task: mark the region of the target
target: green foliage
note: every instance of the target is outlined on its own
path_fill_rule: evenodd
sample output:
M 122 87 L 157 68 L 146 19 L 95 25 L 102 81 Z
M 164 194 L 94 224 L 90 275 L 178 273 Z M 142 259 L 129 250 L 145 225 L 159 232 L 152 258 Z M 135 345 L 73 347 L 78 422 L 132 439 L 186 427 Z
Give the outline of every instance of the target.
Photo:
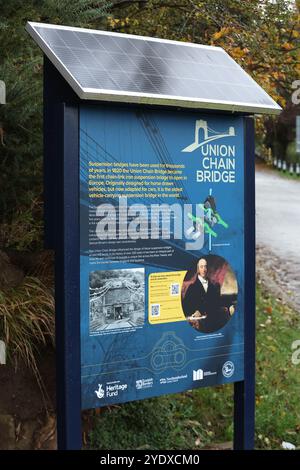
M 299 433 L 300 423 L 299 389 L 300 383 L 299 366 L 292 364 L 292 344 L 295 340 L 299 340 L 299 328 L 300 324 L 299 313 L 293 311 L 287 306 L 281 304 L 279 300 L 258 289 L 257 296 L 257 313 L 258 317 L 257 332 L 257 365 L 256 414 L 257 418 L 256 431 L 256 448 L 280 448 L 281 441 L 290 441 L 300 448 L 300 437 Z
M 289 143 L 287 148 L 286 155 L 286 159 L 288 163 L 295 163 L 299 162 L 300 158 L 299 154 L 298 156 L 296 150 L 296 142 L 294 141 Z
M 20 360 L 34 373 L 40 387 L 43 391 L 43 385 L 37 365 L 37 361 L 40 347 L 45 345 L 50 342 L 54 342 L 54 300 L 52 292 L 35 276 L 26 276 L 20 286 L 0 292 L 0 337 L 6 342 L 8 355 L 8 360 L 17 366 Z
M 0 1 L 1 16 L 0 27 L 0 79 L 5 80 L 7 93 L 7 104 L 0 107 L 0 123 L 4 130 L 4 146 L 0 145 L 0 202 L 1 246 L 9 248 L 16 248 L 35 249 L 41 247 L 41 238 L 42 166 L 42 54 L 25 30 L 26 21 L 37 21 L 49 23 L 83 26 L 91 26 L 90 21 L 101 23 L 110 2 L 85 0 L 29 0 L 25 2 L 18 0 Z M 17 237 L 13 235 L 17 226 Z
M 95 21 L 102 20 L 108 8 L 112 5 L 112 1 L 99 0 L 101 1 L 89 0 L 48 0 L 40 2 L 34 2 L 40 5 L 39 13 L 41 17 L 39 21 L 73 26 L 84 27 L 84 25 L 94 24 Z
M 229 399 L 232 393 L 232 386 L 198 390 L 182 394 L 157 398 L 126 404 L 119 407 L 113 407 L 104 411 L 99 418 L 94 418 L 94 429 L 90 434 L 90 442 L 89 447 L 95 449 L 151 449 L 155 450 L 176 449 L 193 449 L 202 448 L 213 441 L 220 442 L 225 432 L 227 440 L 232 438 L 232 431 L 229 417 L 232 411 L 232 405 Z M 217 410 L 215 404 L 216 399 L 222 400 L 223 397 L 224 401 L 222 409 L 220 407 L 222 401 L 217 401 Z
M 26 196 L 28 199 L 28 203 L 22 207 L 18 207 L 13 213 L 9 220 L 0 224 L 0 239 L 3 245 L 12 249 L 20 251 L 27 251 L 29 248 L 38 250 L 43 236 L 42 209 L 42 203 L 40 198 L 35 195 L 34 190 L 29 188 Z

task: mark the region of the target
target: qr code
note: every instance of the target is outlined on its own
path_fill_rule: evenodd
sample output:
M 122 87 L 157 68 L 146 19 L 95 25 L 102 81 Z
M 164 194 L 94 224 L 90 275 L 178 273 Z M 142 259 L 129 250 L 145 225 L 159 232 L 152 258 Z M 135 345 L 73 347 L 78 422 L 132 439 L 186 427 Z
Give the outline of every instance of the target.
M 155 317 L 160 315 L 160 304 L 152 304 L 151 307 L 151 315 L 152 317 L 156 316 Z
M 174 296 L 179 295 L 179 285 L 178 283 L 174 283 L 172 284 L 171 284 L 170 288 L 170 292 L 171 296 Z

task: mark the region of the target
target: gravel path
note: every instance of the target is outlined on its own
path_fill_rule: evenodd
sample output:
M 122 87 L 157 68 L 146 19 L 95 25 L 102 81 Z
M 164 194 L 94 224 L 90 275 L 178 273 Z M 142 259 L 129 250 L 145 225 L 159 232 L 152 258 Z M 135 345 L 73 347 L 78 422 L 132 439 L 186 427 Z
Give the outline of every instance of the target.
M 257 263 L 257 276 L 282 302 L 288 303 L 300 312 L 300 181 L 289 180 L 260 164 L 256 166 L 256 225 Z

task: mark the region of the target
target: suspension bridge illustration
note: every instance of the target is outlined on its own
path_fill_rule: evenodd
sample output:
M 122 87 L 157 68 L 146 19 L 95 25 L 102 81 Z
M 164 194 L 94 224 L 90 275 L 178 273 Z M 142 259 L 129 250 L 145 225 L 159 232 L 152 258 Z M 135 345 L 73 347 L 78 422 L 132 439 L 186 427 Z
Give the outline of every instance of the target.
M 204 145 L 211 142 L 222 138 L 235 136 L 235 128 L 232 126 L 229 127 L 228 132 L 221 133 L 216 131 L 208 126 L 207 121 L 203 120 L 197 120 L 195 124 L 195 139 L 193 143 L 183 149 L 182 152 L 192 152 Z M 202 141 L 199 141 L 200 130 L 203 130 L 203 134 L 204 138 Z
M 188 214 L 188 216 L 193 222 L 195 227 L 195 231 L 193 237 L 195 239 L 199 238 L 204 229 L 204 234 L 208 234 L 209 240 L 209 252 L 212 248 L 212 237 L 217 238 L 218 234 L 213 228 L 214 226 L 218 224 L 222 226 L 226 229 L 229 227 L 229 224 L 222 219 L 221 215 L 217 212 L 215 199 L 212 195 L 212 189 L 209 190 L 209 195 L 205 200 L 204 204 L 199 204 L 199 206 L 203 211 L 204 216 L 204 220 L 201 218 L 195 216 L 191 213 Z M 189 234 L 191 233 L 191 228 Z

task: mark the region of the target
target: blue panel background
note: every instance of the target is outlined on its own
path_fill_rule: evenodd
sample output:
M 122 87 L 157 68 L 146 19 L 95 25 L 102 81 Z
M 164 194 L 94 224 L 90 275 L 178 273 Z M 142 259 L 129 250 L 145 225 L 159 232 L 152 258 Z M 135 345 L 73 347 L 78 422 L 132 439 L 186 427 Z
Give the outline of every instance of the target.
M 130 108 L 83 105 L 80 110 L 80 244 L 81 352 L 82 382 L 82 408 L 90 408 L 178 392 L 202 386 L 207 386 L 243 380 L 244 376 L 244 222 L 244 151 L 243 118 L 234 116 L 217 116 L 185 112 L 149 110 L 140 111 Z M 168 259 L 164 258 L 142 266 L 117 262 L 97 266 L 89 264 L 88 215 L 88 204 L 100 204 L 102 200 L 88 201 L 88 159 L 101 161 L 158 162 L 171 159 L 174 164 L 185 163 L 188 180 L 184 185 L 189 204 L 203 203 L 211 188 L 217 203 L 217 209 L 229 225 L 228 230 L 219 225 L 217 242 L 230 243 L 230 246 L 214 246 L 211 253 L 226 258 L 236 275 L 238 284 L 238 299 L 237 310 L 229 322 L 219 332 L 220 336 L 212 338 L 196 331 L 185 321 L 154 325 L 148 324 L 148 277 L 151 272 L 186 270 L 202 255 L 208 254 L 208 236 L 201 251 L 186 251 L 182 240 L 171 240 L 170 244 L 175 247 L 175 255 Z M 145 323 L 142 329 L 114 334 L 94 336 L 89 336 L 89 272 L 102 269 L 122 269 L 132 267 L 145 267 Z M 218 144 L 234 144 L 236 148 L 236 183 L 196 183 L 195 178 L 196 170 L 202 168 L 199 164 L 200 155 L 199 150 L 183 154 L 182 149 L 194 141 L 195 119 L 205 119 L 210 127 L 220 133 L 234 125 L 236 136 L 217 140 Z M 185 358 L 184 363 L 177 367 L 169 366 L 159 371 L 153 369 L 151 359 L 161 342 L 172 341 Z M 95 391 L 100 383 L 105 390 L 107 382 L 114 381 L 127 385 L 127 389 L 119 392 L 117 396 L 98 398 Z M 200 368 L 206 371 L 217 371 L 216 375 L 207 376 L 202 381 L 193 381 L 193 371 Z M 227 361 L 234 362 L 234 374 L 229 378 L 223 377 L 222 366 Z M 136 389 L 136 380 L 153 379 L 153 387 L 146 389 Z M 159 379 L 188 375 L 174 383 L 162 384 Z M 151 241 L 143 241 L 136 244 L 151 246 Z M 179 202 L 173 199 L 164 202 Z M 155 246 L 160 242 L 155 239 Z

